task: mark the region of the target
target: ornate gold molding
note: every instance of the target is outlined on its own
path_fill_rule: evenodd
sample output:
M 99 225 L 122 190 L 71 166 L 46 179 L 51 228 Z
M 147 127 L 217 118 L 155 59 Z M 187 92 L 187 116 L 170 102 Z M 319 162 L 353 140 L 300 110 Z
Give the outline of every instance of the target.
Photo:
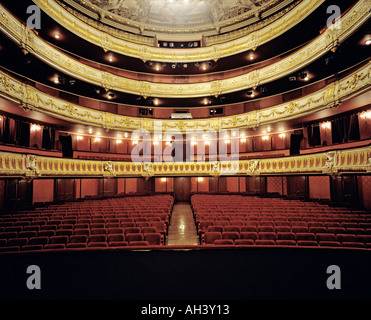
M 98 86 L 103 86 L 113 90 L 138 95 L 155 97 L 178 98 L 203 97 L 211 95 L 219 95 L 248 89 L 275 80 L 292 73 L 311 63 L 343 41 L 362 25 L 369 17 L 368 11 L 369 5 L 369 0 L 361 0 L 341 19 L 341 29 L 336 29 L 337 25 L 333 25 L 313 41 L 290 56 L 263 68 L 238 76 L 223 80 L 193 84 L 177 84 L 155 83 L 130 79 L 96 69 L 79 62 L 48 44 L 25 26 L 19 23 L 4 7 L 0 5 L 0 27 L 3 32 L 17 43 L 25 50 L 35 55 L 40 59 L 64 73 L 76 78 Z
M 218 59 L 252 49 L 274 39 L 299 23 L 308 16 L 324 2 L 324 0 L 317 1 L 313 0 L 305 0 L 291 11 L 279 19 L 267 26 L 257 31 L 234 40 L 218 45 L 214 45 L 206 48 L 167 50 L 162 49 L 145 45 L 139 45 L 130 41 L 126 41 L 110 35 L 105 32 L 91 26 L 91 25 L 76 17 L 54 1 L 42 0 L 33 0 L 39 7 L 51 17 L 63 25 L 65 28 L 78 35 L 82 38 L 107 50 L 145 60 L 151 60 L 161 62 L 198 62 Z
M 48 113 L 56 117 L 79 123 L 99 126 L 108 130 L 116 130 L 131 131 L 142 129 L 152 132 L 156 130 L 185 133 L 191 130 L 217 130 L 240 128 L 253 128 L 283 120 L 296 118 L 334 106 L 369 89 L 371 84 L 371 61 L 346 77 L 324 88 L 305 97 L 279 105 L 238 115 L 209 119 L 175 120 L 147 119 L 119 115 L 92 109 L 73 104 L 49 95 L 31 86 L 26 85 L 5 73 L 0 71 L 0 94 L 18 102 L 23 108 Z
M 80 160 L 33 156 L 22 154 L 0 152 L 0 176 L 5 177 L 9 176 L 30 178 L 51 177 L 142 177 L 146 178 L 153 177 L 176 176 L 225 176 L 240 175 L 244 176 L 302 174 L 322 174 L 331 175 L 347 173 L 371 173 L 371 146 L 361 148 L 335 151 L 317 154 L 280 158 L 239 161 L 210 162 L 168 163 L 142 163 Z

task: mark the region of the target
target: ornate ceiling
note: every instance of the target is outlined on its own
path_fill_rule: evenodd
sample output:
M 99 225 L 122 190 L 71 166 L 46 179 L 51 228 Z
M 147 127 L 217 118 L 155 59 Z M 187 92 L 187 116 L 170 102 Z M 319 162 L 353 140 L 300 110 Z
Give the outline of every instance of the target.
M 277 7 L 281 8 L 283 2 L 287 5 L 287 1 L 267 0 L 161 0 L 63 0 L 64 3 L 72 6 L 81 11 L 87 10 L 95 12 L 102 18 L 121 23 L 124 25 L 136 26 L 142 29 L 151 30 L 157 32 L 198 32 L 211 29 L 219 29 L 225 26 L 232 25 L 253 17 L 258 18 L 263 12 Z

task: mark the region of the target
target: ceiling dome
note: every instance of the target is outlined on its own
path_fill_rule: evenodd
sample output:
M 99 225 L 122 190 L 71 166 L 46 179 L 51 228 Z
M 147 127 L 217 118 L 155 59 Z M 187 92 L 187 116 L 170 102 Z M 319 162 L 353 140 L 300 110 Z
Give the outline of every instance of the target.
M 204 32 L 210 30 L 220 32 L 222 28 L 236 29 L 240 27 L 239 23 L 246 25 L 247 22 L 251 24 L 258 21 L 264 12 L 267 15 L 275 13 L 294 1 L 290 0 L 283 1 L 271 0 L 164 0 L 64 0 L 64 3 L 78 9 L 86 14 L 93 12 L 106 22 L 117 23 L 126 26 L 136 27 L 142 30 L 149 30 L 156 33 L 187 33 Z

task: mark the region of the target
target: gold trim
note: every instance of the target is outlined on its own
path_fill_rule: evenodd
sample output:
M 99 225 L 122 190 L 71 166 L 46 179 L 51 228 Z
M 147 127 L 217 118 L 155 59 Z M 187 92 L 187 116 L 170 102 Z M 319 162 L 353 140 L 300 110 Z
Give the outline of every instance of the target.
M 296 71 L 322 56 L 343 41 L 368 19 L 368 6 L 369 0 L 361 0 L 341 20 L 342 29 L 338 30 L 334 25 L 313 41 L 300 50 L 286 58 L 261 69 L 228 79 L 203 83 L 191 84 L 168 84 L 134 80 L 122 77 L 87 66 L 75 60 L 51 46 L 33 32 L 16 20 L 4 7 L 0 5 L 0 25 L 3 32 L 25 50 L 32 53 L 42 60 L 64 73 L 81 80 L 109 89 L 132 94 L 150 97 L 180 98 L 201 97 L 224 94 L 248 89 L 280 78 Z
M 293 174 L 316 174 L 337 175 L 345 173 L 371 173 L 371 146 L 361 148 L 332 151 L 323 153 L 282 158 L 247 160 L 239 161 L 207 162 L 141 163 L 66 159 L 36 156 L 32 155 L 0 152 L 0 176 L 6 177 L 13 176 L 30 178 L 53 177 L 137 177 L 190 176 L 231 176 L 236 175 L 255 176 Z
M 65 28 L 78 35 L 84 39 L 107 50 L 145 60 L 151 60 L 161 62 L 198 62 L 218 59 L 253 49 L 270 41 L 287 31 L 299 23 L 307 17 L 326 0 L 305 0 L 286 15 L 269 25 L 260 30 L 251 33 L 243 37 L 218 45 L 214 45 L 207 48 L 167 50 L 137 44 L 132 42 L 119 39 L 97 29 L 77 18 L 55 2 L 47 0 L 34 0 L 35 3 L 46 13 L 55 20 L 62 24 Z
M 342 102 L 347 100 L 368 90 L 371 84 L 371 60 L 368 63 L 346 77 L 324 88 L 305 97 L 286 103 L 265 109 L 253 111 L 238 115 L 208 119 L 176 120 L 146 119 L 119 115 L 92 109 L 73 104 L 49 95 L 31 86 L 27 85 L 0 71 L 0 95 L 19 102 L 20 106 L 26 110 L 35 110 L 49 114 L 56 117 L 79 123 L 99 126 L 107 130 L 118 130 L 133 131 L 139 129 L 143 129 L 153 132 L 160 129 L 164 131 L 185 133 L 190 130 L 221 130 L 239 128 L 253 128 L 283 120 L 298 118 L 318 111 L 337 106 Z

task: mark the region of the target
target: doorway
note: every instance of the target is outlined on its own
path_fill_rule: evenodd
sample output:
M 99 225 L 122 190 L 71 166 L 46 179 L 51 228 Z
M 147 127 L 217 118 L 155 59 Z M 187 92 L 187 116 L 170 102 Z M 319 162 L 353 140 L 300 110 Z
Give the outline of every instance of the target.
M 174 187 L 175 201 L 178 202 L 188 202 L 190 201 L 191 187 L 191 178 L 189 177 L 176 177 L 178 178 L 174 178 Z

